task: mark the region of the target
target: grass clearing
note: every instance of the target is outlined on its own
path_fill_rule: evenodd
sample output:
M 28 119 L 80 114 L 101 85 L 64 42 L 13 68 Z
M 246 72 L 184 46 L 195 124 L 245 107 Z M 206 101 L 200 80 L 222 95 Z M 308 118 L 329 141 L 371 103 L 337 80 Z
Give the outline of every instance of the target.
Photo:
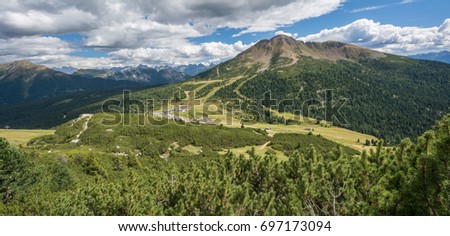
M 187 151 L 192 154 L 197 154 L 201 153 L 202 149 L 201 147 L 197 147 L 192 145 L 189 145 L 182 148 L 182 149 Z
M 245 146 L 245 147 L 229 149 L 232 152 L 237 155 L 242 155 L 246 158 L 248 158 L 251 156 L 247 153 L 254 148 L 255 152 L 256 155 L 261 156 L 265 156 L 267 151 L 273 152 L 278 159 L 278 160 L 283 161 L 288 160 L 288 158 L 283 152 L 276 150 L 273 149 L 268 146 L 264 146 L 264 148 L 262 144 L 262 146 Z M 225 155 L 228 151 L 228 149 L 218 153 Z
M 266 129 L 270 137 L 278 133 L 294 133 L 307 134 L 311 132 L 315 135 L 320 135 L 325 138 L 338 143 L 352 148 L 359 151 L 374 149 L 374 146 L 364 146 L 365 140 L 379 140 L 375 136 L 364 134 L 347 129 L 334 126 L 328 127 L 323 127 L 320 125 L 310 124 L 290 125 L 276 124 L 256 123 L 250 124 L 244 123 L 245 128 L 255 128 Z M 215 120 L 227 127 L 240 128 L 241 124 L 240 120 L 225 114 L 220 115 L 209 115 L 209 118 Z M 294 117 L 294 115 L 289 113 L 282 113 L 285 115 Z
M 18 147 L 19 145 L 23 145 L 24 146 L 32 139 L 40 136 L 49 135 L 53 134 L 56 131 L 52 130 L 35 130 L 15 129 L 0 129 L 0 137 L 2 137 L 6 138 L 11 145 Z
M 365 134 L 360 133 L 346 129 L 338 127 L 323 127 L 319 125 L 309 125 L 305 124 L 297 125 L 282 125 L 278 124 L 274 125 L 260 123 L 249 125 L 245 125 L 248 127 L 266 129 L 271 129 L 268 131 L 270 136 L 276 133 L 294 133 L 307 134 L 311 131 L 315 135 L 320 135 L 325 138 L 330 140 L 352 148 L 360 151 L 367 150 L 367 151 L 375 147 L 372 146 L 368 147 L 363 145 L 366 139 L 371 140 L 377 140 L 377 138 L 373 136 Z M 356 142 L 360 139 L 360 143 Z

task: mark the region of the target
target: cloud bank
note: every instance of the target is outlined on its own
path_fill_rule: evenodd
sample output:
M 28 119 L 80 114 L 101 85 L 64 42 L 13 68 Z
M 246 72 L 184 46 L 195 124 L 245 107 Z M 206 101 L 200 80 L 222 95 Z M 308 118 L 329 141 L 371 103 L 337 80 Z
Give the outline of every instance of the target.
M 272 31 L 308 18 L 321 16 L 339 8 L 345 0 L 282 0 L 278 1 L 264 0 L 241 0 L 231 1 L 205 0 L 191 1 L 187 0 L 167 1 L 151 0 L 141 1 L 109 0 L 63 0 L 59 1 L 45 0 L 26 1 L 12 0 L 0 4 L 0 40 L 5 42 L 5 54 L 0 51 L 0 61 L 4 63 L 15 56 L 6 51 L 21 50 L 20 45 L 30 41 L 26 46 L 32 50 L 33 55 L 16 54 L 16 57 L 26 57 L 38 62 L 52 63 L 49 58 L 69 58 L 74 46 L 44 35 L 55 35 L 73 33 L 80 34 L 84 37 L 80 47 L 91 48 L 109 53 L 110 58 L 98 59 L 100 64 L 106 61 L 113 64 L 142 61 L 150 64 L 165 63 L 179 64 L 196 61 L 211 61 L 234 56 L 248 46 L 241 43 L 227 44 L 219 42 L 211 42 L 196 44 L 190 42 L 189 38 L 207 36 L 221 28 L 229 28 L 241 30 L 235 36 L 258 32 Z M 53 44 L 43 46 L 41 50 L 31 49 L 53 40 Z M 72 57 L 71 65 L 84 58 Z M 90 66 L 96 67 L 96 63 Z

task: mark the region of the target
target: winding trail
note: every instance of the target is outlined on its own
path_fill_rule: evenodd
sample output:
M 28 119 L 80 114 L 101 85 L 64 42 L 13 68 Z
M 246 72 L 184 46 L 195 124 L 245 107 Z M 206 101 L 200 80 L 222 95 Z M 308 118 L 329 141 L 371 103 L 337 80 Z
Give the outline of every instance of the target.
M 93 116 L 92 114 L 82 114 L 72 125 L 72 126 L 79 121 L 86 118 L 86 120 L 82 127 L 82 130 L 74 137 L 76 138 L 72 140 L 71 143 L 78 143 L 80 141 L 79 138 L 83 132 L 85 132 L 88 128 L 88 124 L 90 120 Z
M 219 90 L 225 87 L 229 86 L 238 80 L 242 78 L 242 76 L 236 76 L 238 77 L 233 77 L 229 79 L 226 81 L 221 81 L 227 83 L 221 86 L 218 86 L 212 89 L 208 94 L 203 97 L 199 98 L 200 99 L 206 102 L 210 98 L 216 94 Z
M 268 146 L 271 142 L 271 141 L 266 142 L 268 143 L 263 144 L 260 148 L 260 150 L 262 150 Z
M 245 83 L 252 79 L 256 77 L 257 76 L 253 76 L 249 77 L 243 81 L 235 88 L 234 92 L 243 99 L 246 100 L 250 100 L 250 99 L 241 93 L 240 89 L 242 88 Z

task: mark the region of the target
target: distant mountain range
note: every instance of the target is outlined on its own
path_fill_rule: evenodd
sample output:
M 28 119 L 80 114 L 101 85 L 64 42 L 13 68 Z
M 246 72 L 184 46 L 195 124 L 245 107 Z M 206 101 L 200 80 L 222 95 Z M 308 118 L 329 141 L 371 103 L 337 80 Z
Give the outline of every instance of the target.
M 438 61 L 450 64 L 450 51 L 443 51 L 439 52 L 435 52 L 423 54 L 419 54 L 410 56 L 410 58 L 427 60 Z
M 105 69 L 79 69 L 72 74 L 88 78 L 99 78 L 120 81 L 131 81 L 145 84 L 150 85 L 161 85 L 179 82 L 183 81 L 191 77 L 181 72 L 179 72 L 171 68 L 151 68 L 144 65 L 140 65 L 136 67 L 128 67 Z
M 206 65 L 202 64 L 191 64 L 187 65 L 173 66 L 165 65 L 167 66 L 162 66 L 152 67 L 158 70 L 160 70 L 164 69 L 169 70 L 171 69 L 175 71 L 183 73 L 191 77 L 195 76 L 215 66 L 215 64 Z M 79 69 L 72 67 L 68 66 L 65 66 L 61 67 L 55 67 L 51 69 L 62 72 L 68 74 L 72 74 L 79 70 Z M 106 71 L 111 70 L 116 72 L 127 68 L 133 68 L 131 67 L 122 67 L 122 68 L 100 69 L 93 69 L 95 70 L 102 71 Z
M 78 92 L 89 91 L 101 91 L 125 88 L 135 88 L 142 87 L 141 84 L 131 81 L 109 81 L 98 78 L 87 78 L 76 75 L 70 75 L 50 69 L 44 66 L 36 65 L 28 61 L 22 60 L 0 65 L 0 104 L 5 105 L 28 101 L 32 101 L 47 98 L 56 97 Z
M 44 66 L 34 64 L 25 60 L 0 65 L 0 104 L 5 105 L 21 102 L 62 96 L 79 92 L 94 91 L 100 91 L 129 88 L 142 88 L 152 86 L 156 86 L 180 82 L 192 77 L 178 70 L 184 70 L 192 72 L 196 67 L 198 72 L 205 68 L 204 65 L 184 67 L 177 70 L 170 67 L 151 68 L 144 65 L 140 65 L 136 67 L 128 67 L 105 69 L 78 69 L 71 67 L 64 67 L 51 69 Z
M 76 68 L 68 66 L 65 66 L 61 67 L 54 67 L 50 69 L 61 72 L 68 74 L 73 74 L 76 70 L 77 72 L 78 68 Z
M 173 69 L 177 71 L 182 72 L 192 77 L 204 72 L 214 67 L 216 65 L 212 64 L 208 65 L 200 64 L 190 64 L 188 65 L 184 65 L 172 67 Z
M 71 74 L 89 78 L 96 78 L 109 79 L 119 81 L 132 81 L 153 86 L 180 82 L 202 73 L 215 66 L 214 64 L 207 65 L 201 64 L 188 64 L 190 65 L 170 66 L 169 65 L 163 66 L 151 67 L 144 65 L 140 65 L 136 67 L 129 66 L 125 67 L 115 67 L 107 69 L 78 69 L 71 67 L 67 67 L 53 68 L 53 69 L 67 74 Z

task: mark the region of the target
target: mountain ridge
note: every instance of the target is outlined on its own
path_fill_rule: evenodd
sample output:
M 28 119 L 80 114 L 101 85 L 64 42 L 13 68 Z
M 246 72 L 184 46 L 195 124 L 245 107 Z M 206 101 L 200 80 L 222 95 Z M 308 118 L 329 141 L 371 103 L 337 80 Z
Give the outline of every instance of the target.
M 378 58 L 385 57 L 385 54 L 377 51 L 362 48 L 355 45 L 332 41 L 327 41 L 322 43 L 312 42 L 304 42 L 285 35 L 278 35 L 269 40 L 261 40 L 252 47 L 239 54 L 236 58 L 244 62 L 249 60 L 251 61 L 250 65 L 255 63 L 263 63 L 259 71 L 267 70 L 272 66 L 276 65 L 280 58 L 284 58 L 291 61 L 286 65 L 292 65 L 298 62 L 302 56 L 311 57 L 315 59 L 323 59 L 332 61 L 345 60 L 355 61 L 362 57 L 369 58 Z
M 409 56 L 409 57 L 414 59 L 429 60 L 443 62 L 449 64 L 450 64 L 450 51 L 442 51 L 438 52 L 434 52 L 422 54 L 420 54 Z
M 88 78 L 99 78 L 111 80 L 121 81 L 132 81 L 149 85 L 159 85 L 168 84 L 183 81 L 191 77 L 181 72 L 179 72 L 172 68 L 152 68 L 145 65 L 140 65 L 136 67 L 111 68 L 109 69 L 79 69 L 72 74 L 76 75 L 81 76 Z
M 142 86 L 137 83 L 128 81 L 112 81 L 110 82 L 99 79 L 89 79 L 75 75 L 69 75 L 62 72 L 55 71 L 45 66 L 34 64 L 26 60 L 21 60 L 0 65 L 0 104 L 13 104 L 19 102 L 62 96 L 67 94 L 85 91 L 95 91 L 110 90 L 120 88 L 134 88 Z

